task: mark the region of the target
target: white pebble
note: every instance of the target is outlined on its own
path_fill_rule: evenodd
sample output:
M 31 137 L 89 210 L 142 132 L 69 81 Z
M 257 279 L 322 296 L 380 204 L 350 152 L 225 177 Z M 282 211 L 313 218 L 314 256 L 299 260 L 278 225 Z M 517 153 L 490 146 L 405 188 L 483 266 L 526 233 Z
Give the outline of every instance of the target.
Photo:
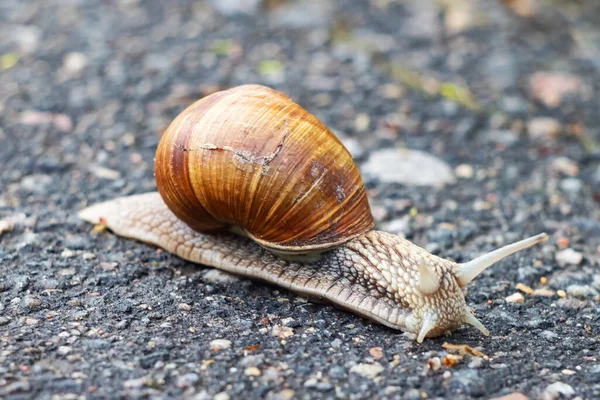
M 472 166 L 468 164 L 460 164 L 462 165 L 458 165 L 455 169 L 455 172 L 456 176 L 460 178 L 469 179 L 473 177 L 474 175 L 474 170 Z
M 76 52 L 71 52 L 66 55 L 63 60 L 64 66 L 69 72 L 74 73 L 79 73 L 87 66 L 88 62 L 87 58 L 84 54 Z
M 524 303 L 524 296 L 520 293 L 514 293 L 514 294 L 509 296 L 505 298 L 505 301 L 509 303 Z
M 248 376 L 252 376 L 256 377 L 261 375 L 261 370 L 256 367 L 250 367 L 245 369 L 245 375 Z
M 378 363 L 368 364 L 364 363 L 360 363 L 355 365 L 351 367 L 350 372 L 356 373 L 364 377 L 373 379 L 380 373 L 384 370 L 383 366 Z
M 230 396 L 225 392 L 221 392 L 217 394 L 213 397 L 213 400 L 230 400 Z
M 583 297 L 594 296 L 598 295 L 598 291 L 591 286 L 587 285 L 581 285 L 575 284 L 567 287 L 566 292 L 576 297 Z
M 213 349 L 217 350 L 231 348 L 232 344 L 233 343 L 229 340 L 225 339 L 215 339 L 210 342 L 210 347 Z
M 557 262 L 559 266 L 574 265 L 578 265 L 582 262 L 583 258 L 583 254 L 572 249 L 573 248 L 570 248 L 557 252 L 555 257 Z
M 542 395 L 541 400 L 556 400 L 562 395 L 569 398 L 575 394 L 574 389 L 569 385 L 565 383 L 561 382 L 555 382 L 555 383 L 548 385 L 545 389 Z
M 206 282 L 216 283 L 229 284 L 240 279 L 236 276 L 217 269 L 211 269 L 205 273 L 203 277 Z
M 375 151 L 371 154 L 368 160 L 361 169 L 365 174 L 377 178 L 386 183 L 398 183 L 406 185 L 421 186 L 434 186 L 438 187 L 456 182 L 453 171 L 444 161 L 437 157 L 428 153 L 416 150 L 390 148 Z
M 527 129 L 529 134 L 531 138 L 539 140 L 549 140 L 553 139 L 557 136 L 561 129 L 561 125 L 559 121 L 553 118 L 547 117 L 538 117 L 531 120 L 527 123 Z

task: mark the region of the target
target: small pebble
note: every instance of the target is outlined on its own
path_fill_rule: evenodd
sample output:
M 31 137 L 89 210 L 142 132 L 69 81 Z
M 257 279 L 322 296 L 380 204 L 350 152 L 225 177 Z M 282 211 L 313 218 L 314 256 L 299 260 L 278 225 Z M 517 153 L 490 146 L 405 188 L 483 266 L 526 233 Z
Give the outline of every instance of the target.
M 568 248 L 570 243 L 570 242 L 569 238 L 563 237 L 558 237 L 560 238 L 556 239 L 556 244 L 557 244 L 559 248 L 564 249 Z
M 531 120 L 527 123 L 527 130 L 531 138 L 535 140 L 546 141 L 552 140 L 556 138 L 560 132 L 561 128 L 561 125 L 559 121 L 553 118 L 547 117 L 538 117 Z
M 389 396 L 402 390 L 402 388 L 398 386 L 388 386 L 384 388 L 384 394 L 388 396 Z
M 421 392 L 417 389 L 412 388 L 405 391 L 402 398 L 405 400 L 420 400 L 426 398 L 421 396 Z
M 389 212 L 388 208 L 382 205 L 378 204 L 372 204 L 371 207 L 371 212 L 376 221 L 383 221 L 388 218 Z
M 230 340 L 224 339 L 215 339 L 210 342 L 210 345 L 211 349 L 216 351 L 218 350 L 230 348 L 232 347 L 232 343 Z
M 480 368 L 483 364 L 483 359 L 479 357 L 475 357 L 468 363 L 468 367 L 472 369 L 476 369 Z
M 230 395 L 225 392 L 221 392 L 217 394 L 213 397 L 213 400 L 230 400 Z
M 499 397 L 497 397 L 489 399 L 490 400 L 528 400 L 528 397 L 518 392 L 514 392 L 507 395 Z
M 581 285 L 575 284 L 567 287 L 566 291 L 567 293 L 577 297 L 583 297 L 594 296 L 598 295 L 598 291 L 592 287 L 588 285 Z
M 444 161 L 437 157 L 423 151 L 404 149 L 387 148 L 372 152 L 368 160 L 361 169 L 365 175 L 377 178 L 385 183 L 397 183 L 414 186 L 434 186 L 439 187 L 455 182 L 454 172 Z M 395 168 L 389 168 L 392 164 Z M 427 168 L 422 167 L 427 164 Z
M 386 99 L 397 99 L 401 98 L 404 94 L 404 90 L 401 86 L 394 84 L 389 83 L 391 84 L 384 84 L 379 87 L 378 90 L 381 96 Z
M 199 376 L 195 373 L 187 373 L 182 376 L 178 377 L 176 383 L 177 387 L 183 388 L 190 387 L 194 386 L 199 380 Z
M 562 250 L 556 253 L 555 258 L 558 264 L 562 267 L 568 265 L 578 265 L 582 262 L 583 258 L 583 253 L 578 252 L 571 248 L 567 248 L 569 249 Z
M 313 388 L 317 386 L 318 382 L 319 381 L 315 378 L 309 378 L 304 382 L 303 386 L 309 388 Z
M 433 357 L 429 359 L 427 363 L 429 367 L 432 371 L 438 371 L 441 367 L 441 359 L 438 357 Z
M 571 194 L 576 194 L 580 192 L 583 188 L 584 185 L 582 180 L 575 178 L 565 178 L 560 181 L 560 188 L 564 191 Z
M 245 373 L 246 376 L 252 376 L 256 377 L 261 375 L 261 371 L 259 368 L 255 367 L 248 367 L 250 368 L 246 368 L 244 373 Z
M 524 303 L 524 297 L 520 292 L 519 294 L 518 292 L 505 298 L 505 301 L 509 303 Z
M 526 294 L 530 294 L 528 295 L 534 294 L 534 290 L 530 287 L 521 283 L 516 284 L 516 288 Z
M 561 382 L 556 382 L 547 386 L 542 394 L 541 399 L 544 400 L 555 400 L 559 399 L 562 395 L 569 398 L 575 394 L 575 390 L 569 385 L 565 383 Z
M 17 225 L 24 224 L 27 220 L 26 216 L 23 212 L 18 214 L 10 215 L 0 220 L 0 235 L 5 232 L 11 232 Z
M 217 269 L 212 268 L 208 270 L 203 277 L 206 282 L 215 283 L 227 284 L 235 282 L 240 279 L 236 276 Z
M 406 234 L 409 230 L 409 219 L 402 217 L 404 218 L 399 218 L 393 219 L 386 223 L 385 226 L 385 230 L 392 233 L 397 234 Z
M 490 142 L 502 147 L 508 147 L 516 143 L 519 139 L 519 134 L 509 129 L 494 129 L 486 132 L 484 137 Z
M 376 359 L 381 358 L 384 356 L 383 349 L 380 347 L 374 347 L 369 349 L 369 354 Z
M 74 251 L 67 248 L 68 249 L 64 249 L 61 253 L 61 257 L 66 258 L 70 258 L 75 256 L 75 252 Z
M 534 296 L 551 297 L 555 295 L 555 293 L 553 290 L 546 288 L 538 288 L 540 289 L 535 289 L 533 294 Z
M 132 379 L 124 381 L 122 386 L 126 389 L 135 389 L 140 388 L 145 385 L 149 382 L 148 378 L 144 377 L 133 379 Z
M 378 363 L 368 364 L 364 363 L 360 363 L 355 365 L 351 367 L 350 372 L 352 373 L 356 373 L 364 377 L 373 379 L 380 373 L 384 370 L 382 365 Z
M 567 175 L 572 176 L 577 176 L 579 173 L 579 167 L 576 162 L 566 157 L 558 157 L 552 161 L 551 166 L 554 171 Z
M 547 330 L 545 330 L 541 332 L 538 335 L 551 342 L 552 342 L 558 339 L 559 337 L 559 335 L 554 332 Z
M 239 361 L 238 365 L 244 367 L 256 367 L 263 363 L 264 357 L 264 355 L 260 354 L 256 354 L 258 355 L 249 355 L 244 357 L 243 359 Z M 246 350 L 248 350 L 248 347 L 246 347 Z
M 64 67 L 71 73 L 75 74 L 79 73 L 87 66 L 88 62 L 87 58 L 84 54 L 76 52 L 72 52 L 67 54 L 64 58 L 63 63 Z
M 313 97 L 313 101 L 320 107 L 325 107 L 331 104 L 332 99 L 330 95 L 326 93 L 319 93 Z
M 451 354 L 447 354 L 443 357 L 442 361 L 442 365 L 443 365 L 449 368 L 453 367 L 455 365 L 463 360 L 463 356 Z
M 57 275 L 66 277 L 71 276 L 76 274 L 76 272 L 75 268 L 70 267 L 68 268 L 63 268 L 57 271 Z
M 295 395 L 295 391 L 291 389 L 285 389 L 276 394 L 278 395 L 275 397 L 279 400 L 289 400 L 293 399 Z
M 99 265 L 100 268 L 104 271 L 114 271 L 118 267 L 118 263 L 114 262 L 101 262 Z
M 122 176 L 121 175 L 119 171 L 100 166 L 92 164 L 89 167 L 90 172 L 99 178 L 109 180 L 114 180 L 118 179 Z
M 73 298 L 67 302 L 68 305 L 72 307 L 76 307 L 81 305 L 81 300 L 77 298 Z
M 41 305 L 41 301 L 38 299 L 32 296 L 25 296 L 24 301 L 24 303 L 27 307 L 32 308 L 36 308 L 40 306 Z
M 284 339 L 293 336 L 294 334 L 293 328 L 288 327 L 277 324 L 277 325 L 273 326 L 271 333 L 272 335 L 281 339 Z
M 358 132 L 362 132 L 366 131 L 369 127 L 370 123 L 370 119 L 368 115 L 368 114 L 363 113 L 359 113 L 356 117 L 355 122 L 355 128 Z
M 43 194 L 52 183 L 55 179 L 49 175 L 37 174 L 35 175 L 29 175 L 24 177 L 21 181 L 21 187 L 26 190 L 34 193 Z
M 188 304 L 184 303 L 179 303 L 177 306 L 179 310 L 184 311 L 190 311 L 192 310 L 192 306 Z
M 209 0 L 208 3 L 210 5 L 219 13 L 226 17 L 232 17 L 242 15 L 251 15 L 257 12 L 260 8 L 261 3 L 260 0 Z M 214 400 L 227 400 L 225 399 L 217 399 L 215 395 Z
M 460 164 L 462 165 L 458 165 L 455 169 L 455 173 L 457 177 L 467 179 L 471 179 L 474 175 L 474 170 L 472 166 L 468 164 Z

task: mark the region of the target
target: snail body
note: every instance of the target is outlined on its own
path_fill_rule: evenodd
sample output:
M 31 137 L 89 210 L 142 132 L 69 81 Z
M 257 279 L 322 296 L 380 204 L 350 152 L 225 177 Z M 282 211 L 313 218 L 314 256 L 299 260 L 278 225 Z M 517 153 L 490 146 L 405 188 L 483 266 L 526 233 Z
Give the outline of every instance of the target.
M 489 334 L 466 305 L 462 288 L 493 263 L 515 252 L 547 239 L 544 233 L 487 254 L 467 263 L 460 264 L 437 257 L 397 235 L 373 230 L 374 222 L 360 174 L 349 153 L 331 131 L 316 118 L 283 94 L 259 85 L 245 85 L 205 97 L 182 112 L 163 134 L 157 150 L 155 168 L 158 192 L 124 197 L 88 207 L 80 212 L 82 219 L 93 223 L 104 222 L 114 233 L 159 246 L 187 260 L 278 285 L 307 296 L 329 300 L 341 307 L 390 327 L 414 333 L 419 343 L 425 338 L 438 336 L 468 323 Z

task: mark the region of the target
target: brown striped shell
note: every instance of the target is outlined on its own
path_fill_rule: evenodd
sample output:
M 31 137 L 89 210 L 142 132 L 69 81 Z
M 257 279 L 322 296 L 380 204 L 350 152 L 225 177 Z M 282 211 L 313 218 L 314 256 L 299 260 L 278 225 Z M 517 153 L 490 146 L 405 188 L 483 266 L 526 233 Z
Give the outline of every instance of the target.
M 287 254 L 319 252 L 336 246 L 372 229 L 374 223 L 360 173 L 350 154 L 336 136 L 320 121 L 282 93 L 260 85 L 244 85 L 210 95 L 192 104 L 173 121 L 162 137 L 156 153 L 155 170 L 158 189 L 168 207 L 182 220 L 196 231 L 207 231 L 235 227 L 264 247 L 281 254 Z

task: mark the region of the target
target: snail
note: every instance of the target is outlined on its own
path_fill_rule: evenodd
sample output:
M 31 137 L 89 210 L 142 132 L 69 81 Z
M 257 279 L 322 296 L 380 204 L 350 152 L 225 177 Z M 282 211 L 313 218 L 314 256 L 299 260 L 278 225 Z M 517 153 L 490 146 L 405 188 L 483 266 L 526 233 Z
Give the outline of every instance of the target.
M 260 85 L 244 85 L 203 97 L 183 111 L 164 132 L 157 149 L 155 161 L 156 192 L 119 198 L 85 208 L 79 214 L 82 219 L 95 224 L 102 223 L 116 234 L 158 246 L 186 260 L 277 285 L 307 297 L 331 302 L 342 308 L 392 328 L 414 334 L 418 342 L 441 335 L 466 323 L 476 327 L 486 336 L 490 334 L 465 303 L 463 288 L 490 265 L 516 252 L 546 240 L 548 236 L 543 233 L 504 247 L 465 263 L 458 263 L 435 256 L 400 236 L 376 230 L 361 176 L 350 154 L 336 136 L 319 120 L 282 93 Z

